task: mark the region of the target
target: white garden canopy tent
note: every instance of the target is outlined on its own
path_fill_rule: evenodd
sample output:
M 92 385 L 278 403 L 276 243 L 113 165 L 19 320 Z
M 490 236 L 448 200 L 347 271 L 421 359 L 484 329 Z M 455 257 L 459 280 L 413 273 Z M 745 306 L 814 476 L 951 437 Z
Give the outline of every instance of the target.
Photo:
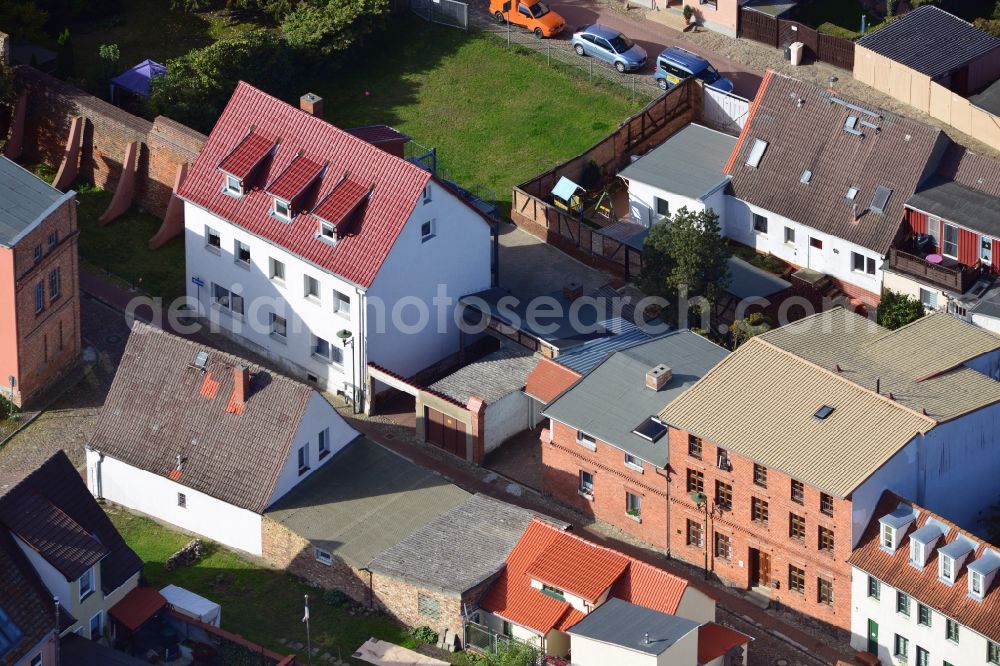
M 188 590 L 174 585 L 169 585 L 160 590 L 161 594 L 174 609 L 180 613 L 215 627 L 220 627 L 221 621 L 221 605 Z

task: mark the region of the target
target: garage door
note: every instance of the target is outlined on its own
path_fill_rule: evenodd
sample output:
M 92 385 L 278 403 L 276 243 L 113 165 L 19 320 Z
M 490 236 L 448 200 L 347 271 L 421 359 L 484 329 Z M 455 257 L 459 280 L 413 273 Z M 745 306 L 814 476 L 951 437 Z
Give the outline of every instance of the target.
M 455 419 L 429 407 L 425 407 L 425 416 L 426 440 L 431 443 L 463 459 L 466 459 L 466 438 L 465 425 Z

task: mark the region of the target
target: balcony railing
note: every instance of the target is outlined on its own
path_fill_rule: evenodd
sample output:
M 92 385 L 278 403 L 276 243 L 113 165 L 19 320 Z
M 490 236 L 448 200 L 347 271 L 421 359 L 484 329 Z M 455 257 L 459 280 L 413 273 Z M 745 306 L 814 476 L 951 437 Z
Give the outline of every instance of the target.
M 889 266 L 896 270 L 907 274 L 936 287 L 959 294 L 963 294 L 970 289 L 976 280 L 977 274 L 975 269 L 954 262 L 950 265 L 929 263 L 926 259 L 918 255 L 909 253 L 897 248 L 890 248 Z

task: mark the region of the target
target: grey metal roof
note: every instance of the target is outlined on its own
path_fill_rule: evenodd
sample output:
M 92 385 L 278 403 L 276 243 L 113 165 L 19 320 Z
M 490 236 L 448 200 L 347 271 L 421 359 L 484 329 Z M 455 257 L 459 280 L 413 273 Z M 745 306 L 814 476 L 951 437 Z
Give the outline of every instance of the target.
M 934 523 L 927 523 L 910 534 L 910 539 L 925 544 L 929 543 L 934 539 L 943 536 L 947 530 L 947 528 Z
M 917 516 L 916 511 L 908 505 L 904 504 L 900 504 L 895 510 L 879 519 L 881 523 L 888 525 L 894 529 L 898 529 L 913 522 Z
M 504 342 L 501 349 L 463 367 L 453 373 L 430 385 L 430 388 L 464 404 L 473 396 L 481 398 L 488 404 L 495 402 L 512 392 L 520 390 L 524 387 L 527 376 L 536 364 L 537 360 L 532 353 L 520 345 Z
M 11 247 L 22 233 L 28 229 L 47 211 L 65 195 L 7 158 L 0 156 L 0 246 Z
M 547 408 L 544 415 L 582 431 L 659 467 L 666 466 L 668 454 L 666 435 L 656 443 L 631 432 L 648 417 L 656 414 L 727 356 L 728 351 L 687 329 L 672 332 L 613 354 Z M 658 392 L 645 387 L 646 372 L 661 363 L 672 368 L 673 378 Z
M 933 78 L 953 72 L 962 66 L 1000 47 L 1000 39 L 976 28 L 971 24 L 933 5 L 924 5 L 858 40 L 857 44 Z
M 358 438 L 269 509 L 265 515 L 317 546 L 340 557 L 352 566 L 364 567 L 378 554 L 395 545 L 437 517 L 466 501 L 471 495 L 440 476 L 417 466 L 366 438 Z
M 698 199 L 717 186 L 724 180 L 724 166 L 737 141 L 736 137 L 692 123 L 672 135 L 659 146 L 644 155 L 619 173 L 620 177 L 693 199 Z
M 907 205 L 924 212 L 956 223 L 971 230 L 996 237 L 1000 237 L 1000 199 L 984 192 L 936 175 L 923 187 L 906 201 Z
M 377 555 L 368 565 L 368 569 L 427 588 L 459 595 L 496 575 L 534 517 L 540 517 L 565 529 L 566 524 L 481 494 L 475 494 L 454 508 L 440 515 L 396 544 Z
M 964 535 L 958 534 L 953 541 L 939 548 L 939 553 L 955 558 L 960 557 L 965 554 L 975 550 L 978 546 L 978 544 Z
M 761 269 L 737 257 L 731 257 L 728 261 L 729 274 L 731 278 L 728 292 L 740 299 L 745 299 L 755 297 L 767 297 L 791 287 L 791 283 L 767 271 Z
M 610 334 L 604 337 L 587 342 L 557 356 L 555 360 L 562 365 L 581 374 L 585 375 L 598 365 L 610 354 L 649 340 L 653 337 L 634 324 L 622 318 L 615 318 L 602 322 Z
M 742 7 L 766 14 L 775 18 L 780 17 L 795 7 L 798 3 L 793 0 L 788 0 L 784 1 L 778 0 L 751 0 Z
M 996 116 L 1000 116 L 1000 78 L 997 81 L 979 93 L 969 97 L 969 101 L 976 106 Z
M 660 655 L 699 627 L 698 623 L 688 619 L 656 611 L 615 598 L 611 598 L 586 616 L 567 631 L 570 635 L 579 636 L 651 655 Z

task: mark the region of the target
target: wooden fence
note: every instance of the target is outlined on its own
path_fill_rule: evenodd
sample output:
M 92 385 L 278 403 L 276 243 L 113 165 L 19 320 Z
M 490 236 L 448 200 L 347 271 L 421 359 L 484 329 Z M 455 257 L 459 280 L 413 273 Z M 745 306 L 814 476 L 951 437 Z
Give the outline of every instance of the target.
M 779 19 L 743 6 L 740 10 L 740 16 L 738 33 L 740 38 L 750 39 L 777 48 L 782 48 L 784 44 L 798 41 L 804 44 L 803 57 L 825 62 L 844 69 L 853 70 L 854 60 L 854 41 L 820 33 L 815 29 L 801 22 L 785 19 Z

